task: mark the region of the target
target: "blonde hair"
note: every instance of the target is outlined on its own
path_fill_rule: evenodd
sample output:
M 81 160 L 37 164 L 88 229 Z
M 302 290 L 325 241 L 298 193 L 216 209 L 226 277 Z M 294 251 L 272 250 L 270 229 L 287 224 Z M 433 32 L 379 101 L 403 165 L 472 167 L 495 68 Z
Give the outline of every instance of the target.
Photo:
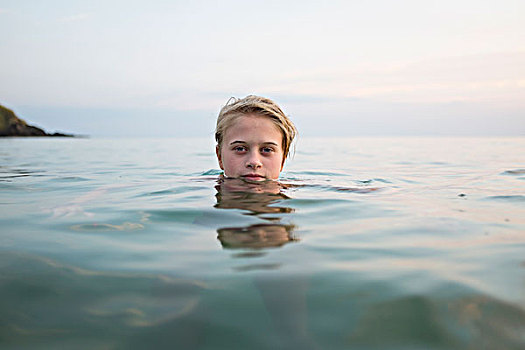
M 249 95 L 241 99 L 238 99 L 233 97 L 229 99 L 224 107 L 220 111 L 217 119 L 217 123 L 215 133 L 215 139 L 220 150 L 221 149 L 224 133 L 238 118 L 245 115 L 252 114 L 269 118 L 279 129 L 283 136 L 282 142 L 283 154 L 283 164 L 289 153 L 291 145 L 297 134 L 297 130 L 292 122 L 275 102 L 267 98 L 253 95 Z

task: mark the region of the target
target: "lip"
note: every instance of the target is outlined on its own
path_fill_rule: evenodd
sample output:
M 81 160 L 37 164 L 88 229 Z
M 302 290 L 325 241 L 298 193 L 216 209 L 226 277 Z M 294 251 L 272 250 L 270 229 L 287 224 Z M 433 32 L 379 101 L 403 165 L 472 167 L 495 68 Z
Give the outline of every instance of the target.
M 250 180 L 261 181 L 267 179 L 263 176 L 258 174 L 244 174 L 246 175 L 242 175 L 242 178 Z

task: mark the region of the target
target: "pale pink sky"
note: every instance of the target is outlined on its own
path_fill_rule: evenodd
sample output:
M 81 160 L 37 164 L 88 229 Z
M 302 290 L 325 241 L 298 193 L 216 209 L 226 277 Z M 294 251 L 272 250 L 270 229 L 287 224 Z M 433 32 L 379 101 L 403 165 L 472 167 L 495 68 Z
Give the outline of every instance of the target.
M 122 129 L 123 133 L 148 136 L 188 127 L 185 118 L 201 121 L 202 136 L 206 136 L 215 114 L 228 97 L 256 93 L 276 99 L 307 134 L 320 133 L 324 135 L 381 134 L 393 135 L 422 134 L 525 135 L 525 3 L 521 1 L 279 1 L 258 2 L 240 1 L 110 1 L 23 1 L 0 1 L 0 102 L 47 128 L 81 128 L 80 132 L 102 135 L 108 118 L 142 118 L 146 110 L 171 126 L 158 129 Z M 90 123 L 82 119 L 94 110 Z M 200 135 L 199 128 L 195 128 L 190 134 Z

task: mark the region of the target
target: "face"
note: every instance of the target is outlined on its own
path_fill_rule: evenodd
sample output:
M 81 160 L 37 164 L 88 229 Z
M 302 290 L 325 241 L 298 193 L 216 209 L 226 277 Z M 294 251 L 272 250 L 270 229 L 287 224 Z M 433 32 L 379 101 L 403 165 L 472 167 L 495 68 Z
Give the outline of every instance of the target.
M 283 167 L 283 155 L 282 140 L 283 136 L 280 130 L 269 118 L 255 115 L 246 115 L 240 117 L 234 121 L 233 125 L 227 128 L 223 136 L 222 147 L 216 149 L 219 164 L 226 177 L 237 178 L 241 178 L 248 181 L 257 182 L 277 179 Z

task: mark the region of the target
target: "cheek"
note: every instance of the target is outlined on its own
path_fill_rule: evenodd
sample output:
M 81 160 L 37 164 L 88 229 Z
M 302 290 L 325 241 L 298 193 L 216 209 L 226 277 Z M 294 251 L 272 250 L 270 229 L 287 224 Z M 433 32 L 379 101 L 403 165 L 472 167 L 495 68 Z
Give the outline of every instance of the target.
M 229 168 L 236 167 L 241 161 L 241 157 L 238 157 L 233 154 L 226 152 L 224 152 L 222 158 L 222 160 L 224 167 Z
M 268 165 L 273 171 L 274 172 L 280 173 L 280 172 L 283 168 L 284 163 L 281 157 L 275 157 L 270 161 Z

